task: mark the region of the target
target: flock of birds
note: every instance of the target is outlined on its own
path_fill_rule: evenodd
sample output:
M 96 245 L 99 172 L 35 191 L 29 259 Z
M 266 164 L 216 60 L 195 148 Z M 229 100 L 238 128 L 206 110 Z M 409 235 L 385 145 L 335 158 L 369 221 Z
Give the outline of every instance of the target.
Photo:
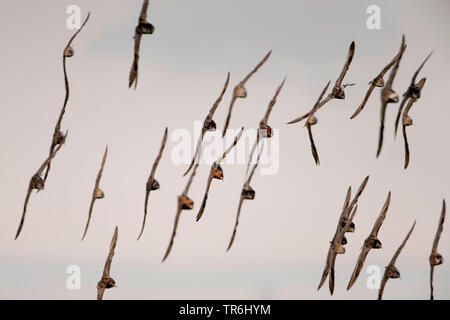
M 48 177 L 53 159 L 65 143 L 68 132 L 61 132 L 61 125 L 69 98 L 69 85 L 66 67 L 66 59 L 75 55 L 71 44 L 89 20 L 89 13 L 81 26 L 70 39 L 63 52 L 63 68 L 66 94 L 52 137 L 48 156 L 30 180 L 24 204 L 22 215 L 15 239 L 19 237 L 24 225 L 30 195 L 35 188 L 38 192 L 42 190 Z M 369 179 L 367 175 L 351 201 L 351 187 L 348 188 L 342 211 L 340 215 L 335 233 L 330 243 L 325 266 L 318 289 L 322 287 L 328 276 L 330 293 L 334 292 L 335 261 L 338 254 L 344 254 L 347 241 L 345 234 L 356 230 L 353 220 L 357 210 L 357 203 Z M 216 123 L 213 117 L 228 87 L 230 77 L 228 73 L 223 89 L 205 118 L 193 158 L 183 177 L 190 173 L 187 184 L 177 199 L 177 210 L 170 240 L 162 261 L 167 259 L 173 246 L 182 211 L 194 209 L 194 203 L 188 193 L 198 168 L 202 142 L 206 132 L 216 130 Z M 250 183 L 258 166 L 263 146 L 260 142 L 272 136 L 272 130 L 267 121 L 287 78 L 284 78 L 276 90 L 263 118 L 259 123 L 259 128 L 255 142 L 251 149 L 245 180 L 241 190 L 234 228 L 226 251 L 232 247 L 236 234 L 243 201 L 255 199 L 255 192 Z M 391 88 L 406 46 L 403 35 L 400 50 L 390 62 L 373 79 L 362 102 L 351 117 L 353 120 L 363 109 L 376 86 L 381 88 L 381 115 L 377 158 L 382 150 L 386 107 L 388 103 L 395 103 L 399 101 L 399 95 Z M 318 152 L 313 137 L 311 127 L 319 122 L 315 115 L 318 110 L 333 99 L 345 99 L 344 89 L 354 83 L 343 84 L 343 80 L 352 62 L 355 50 L 355 43 L 351 42 L 344 66 L 331 91 L 326 95 L 330 82 L 323 88 L 316 102 L 310 111 L 289 122 L 291 124 L 305 120 L 311 146 L 311 151 L 316 164 L 320 164 Z M 430 53 L 415 72 L 400 104 L 395 122 L 395 134 L 401 117 L 405 150 L 405 158 L 404 169 L 408 167 L 410 155 L 406 131 L 406 127 L 412 125 L 412 120 L 409 114 L 411 107 L 420 97 L 426 78 L 417 79 L 418 74 L 432 53 Z M 366 257 L 371 249 L 379 249 L 383 246 L 378 238 L 378 233 L 385 218 L 389 207 L 391 196 L 390 191 L 385 203 L 369 235 L 364 242 L 354 270 L 347 286 L 348 291 L 357 279 L 363 267 Z M 129 87 L 137 87 L 140 44 L 142 35 L 153 34 L 155 27 L 147 21 L 148 0 L 144 0 L 134 37 L 134 57 L 129 76 Z M 211 166 L 206 184 L 204 196 L 196 216 L 197 222 L 204 216 L 208 196 L 213 179 L 223 180 L 224 174 L 221 163 L 238 142 L 243 132 L 242 127 L 231 144 Z M 159 151 L 147 180 L 144 205 L 144 215 L 141 229 L 137 239 L 141 238 L 145 228 L 150 193 L 159 189 L 160 185 L 155 177 L 157 168 L 164 152 L 169 128 L 165 128 Z M 248 75 L 235 86 L 223 130 L 223 137 L 230 124 L 232 111 L 236 101 L 247 97 L 246 83 L 264 64 L 272 54 L 270 50 Z M 97 285 L 97 299 L 102 300 L 105 289 L 115 287 L 115 282 L 110 275 L 110 270 L 118 237 L 118 229 L 116 226 L 101 279 Z M 433 299 L 433 277 L 434 267 L 443 263 L 443 257 L 438 253 L 437 249 L 445 218 L 445 199 L 444 201 L 437 231 L 429 258 L 430 268 L 430 298 Z M 382 299 L 383 291 L 388 280 L 401 277 L 395 262 L 414 229 L 415 221 L 408 233 L 386 268 L 380 287 L 378 298 Z M 96 200 L 103 198 L 105 194 L 100 187 L 101 179 L 108 152 L 106 147 L 92 194 L 87 222 L 81 240 L 86 237 Z M 259 150 L 255 164 L 251 163 L 257 149 Z M 383 78 L 391 70 L 386 83 Z

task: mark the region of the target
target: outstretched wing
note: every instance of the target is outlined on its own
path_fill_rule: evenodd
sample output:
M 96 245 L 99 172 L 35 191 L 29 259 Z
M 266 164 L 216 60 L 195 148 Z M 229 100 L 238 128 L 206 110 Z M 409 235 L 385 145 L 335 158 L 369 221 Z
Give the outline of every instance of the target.
M 264 117 L 262 121 L 260 122 L 267 123 L 268 121 L 268 119 L 273 108 L 277 101 L 277 98 L 280 92 L 283 87 L 286 80 L 286 76 L 278 87 L 273 97 L 268 106 Z
M 113 257 L 115 252 L 115 248 L 117 243 L 118 235 L 118 228 L 116 225 L 115 231 L 113 235 L 113 237 L 111 241 L 109 253 L 105 263 L 104 269 L 102 277 L 109 277 L 110 275 L 110 270 Z
M 433 253 L 437 252 L 438 245 L 441 234 L 443 230 L 444 220 L 445 222 L 446 208 L 446 204 L 445 200 L 443 200 L 442 207 L 442 209 L 439 221 L 438 227 L 433 244 L 432 250 L 432 254 Z
M 412 226 L 407 235 L 400 246 L 397 250 L 390 262 L 389 265 L 394 266 L 396 261 L 398 257 L 405 245 L 414 229 L 416 224 L 416 222 L 415 220 Z
M 308 131 L 309 139 L 311 144 L 311 148 L 312 154 L 314 158 L 316 165 L 320 165 L 319 155 L 318 154 L 313 137 L 311 127 L 311 125 L 307 124 L 306 126 Z
M 404 124 L 402 129 L 403 133 L 404 142 L 405 152 L 405 156 L 404 169 L 406 169 L 408 167 L 410 158 L 409 144 L 408 142 L 406 130 L 406 126 Z
M 270 50 L 264 57 L 255 67 L 241 82 L 242 86 L 243 85 L 251 78 L 249 77 L 253 76 L 259 69 L 267 60 L 270 56 L 272 52 L 272 50 Z
M 383 98 L 382 101 L 381 112 L 380 119 L 380 123 L 379 136 L 378 143 L 377 152 L 376 156 L 378 157 L 381 151 L 383 143 L 384 131 L 385 115 L 386 113 L 387 101 L 383 101 Z
M 337 255 L 333 252 L 332 247 L 332 245 L 330 245 L 327 255 L 326 262 L 322 275 L 321 280 L 318 286 L 317 290 L 321 290 L 320 289 L 323 285 L 329 273 L 330 269 L 330 262 L 332 258 L 333 255 Z
M 228 72 L 227 76 L 226 81 L 220 95 L 210 110 L 208 116 L 206 117 L 211 118 L 212 118 L 222 99 L 227 89 L 229 82 L 230 76 L 230 72 Z
M 375 85 L 371 82 L 369 89 L 367 91 L 365 96 L 363 100 L 357 109 L 350 118 L 351 119 L 355 118 L 363 109 L 365 106 L 369 98 L 375 87 Z
M 175 238 L 178 225 L 182 210 L 182 208 L 179 200 L 178 202 L 178 206 L 175 218 L 172 234 L 165 254 L 162 261 L 163 262 L 166 260 L 170 253 L 173 246 L 174 240 Z
M 386 216 L 390 203 L 391 196 L 391 192 L 389 191 L 387 198 L 379 215 L 376 221 L 370 234 L 371 237 L 375 237 L 376 238 Z
M 411 80 L 411 85 L 415 85 L 417 77 L 419 73 L 423 67 L 430 57 L 432 55 L 433 51 L 428 54 L 428 55 L 416 71 L 413 75 L 412 79 Z
M 396 136 L 401 115 L 403 111 L 405 104 L 410 97 L 408 95 L 404 95 L 399 106 L 399 108 L 396 117 L 395 124 L 394 135 Z
M 343 78 L 344 80 L 345 75 L 348 70 L 353 58 L 355 50 L 355 43 L 353 40 L 349 48 L 348 53 L 345 64 L 335 84 L 335 88 L 340 88 L 342 84 Z
M 216 164 L 220 164 L 225 158 L 231 150 L 235 147 L 242 135 L 244 128 L 243 126 L 241 129 L 235 137 L 233 141 L 220 157 L 215 161 Z
M 393 61 L 395 63 L 393 68 L 389 76 L 388 80 L 385 85 L 388 88 L 392 88 L 392 85 L 397 72 L 399 68 L 400 61 L 407 46 L 406 47 L 405 40 L 404 36 L 403 34 L 400 50 L 396 57 Z
M 229 251 L 234 241 L 236 235 L 237 229 L 239 223 L 239 219 L 244 197 L 241 195 L 239 203 L 237 212 L 236 219 L 232 235 L 230 240 L 226 251 Z
M 378 295 L 378 300 L 382 300 L 383 293 L 387 282 L 389 278 L 387 272 L 387 270 L 385 270 L 385 272 L 381 281 L 379 290 Z
M 206 204 L 208 197 L 209 191 L 213 177 L 214 164 L 211 168 L 209 176 L 207 181 L 206 188 L 203 199 L 196 217 L 196 221 L 199 221 L 203 214 L 206 206 Z
M 89 211 L 87 224 L 86 224 L 84 232 L 81 240 L 82 242 L 87 233 L 91 218 L 94 204 L 96 200 L 95 193 L 96 190 L 99 186 L 103 171 L 107 156 L 108 149 L 107 145 L 102 159 L 102 161 L 101 166 L 97 175 L 97 176 L 94 189 L 92 193 Z
M 371 249 L 372 248 L 364 246 L 361 251 L 358 258 L 354 269 L 348 284 L 347 289 L 348 290 L 351 288 L 356 281 L 364 265 L 367 256 Z

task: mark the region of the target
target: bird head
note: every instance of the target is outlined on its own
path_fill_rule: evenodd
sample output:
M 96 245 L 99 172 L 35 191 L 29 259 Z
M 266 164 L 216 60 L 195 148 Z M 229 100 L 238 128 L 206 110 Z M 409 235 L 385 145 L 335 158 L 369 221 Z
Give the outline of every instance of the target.
M 439 265 L 443 263 L 444 261 L 444 259 L 442 255 L 436 252 L 436 253 L 430 255 L 429 260 L 431 265 Z
M 97 187 L 94 191 L 94 198 L 97 199 L 101 199 L 105 197 L 105 194 L 102 189 L 101 189 Z
M 223 170 L 220 165 L 217 165 L 217 167 L 213 168 L 213 172 L 212 174 L 214 179 L 223 180 L 224 176 Z
M 318 122 L 317 116 L 316 118 L 314 115 L 312 115 L 309 117 L 308 118 L 306 122 L 306 124 L 311 126 L 317 124 Z
M 45 184 L 44 180 L 38 175 L 34 175 L 31 180 L 30 185 L 30 186 L 32 189 L 36 189 L 39 191 L 44 190 Z
M 64 57 L 72 57 L 74 54 L 74 49 L 72 47 L 68 46 L 64 49 L 64 54 L 63 52 Z
M 371 83 L 377 87 L 383 87 L 384 85 L 384 81 L 382 77 L 377 76 L 377 77 L 373 79 Z
M 397 103 L 399 99 L 399 97 L 397 93 L 391 89 L 386 87 L 384 95 L 387 103 Z
M 272 129 L 269 125 L 264 122 L 261 121 L 259 127 L 259 132 L 260 136 L 264 137 L 265 138 L 271 138 L 272 136 Z
M 413 122 L 412 118 L 407 115 L 402 118 L 402 122 L 404 126 L 410 126 L 414 123 Z
M 194 202 L 189 197 L 185 196 L 181 196 L 180 198 L 179 196 L 179 201 L 181 202 L 181 206 L 182 210 L 192 210 Z
M 114 287 L 116 287 L 116 284 L 114 280 L 110 277 L 106 280 L 105 288 L 106 287 L 108 289 Z
M 255 198 L 255 191 L 248 185 L 246 185 L 243 189 L 241 194 L 245 198 L 243 199 L 252 200 Z
M 242 85 L 244 84 L 238 84 L 234 89 L 234 96 L 240 98 L 245 98 L 247 97 L 247 93 L 246 88 Z
M 394 266 L 388 266 L 387 269 L 388 273 L 388 277 L 391 278 L 396 279 L 400 278 L 400 273 L 398 269 Z
M 345 99 L 345 93 L 343 89 L 341 88 L 334 88 L 332 94 L 335 99 L 343 99 L 341 100 Z
M 345 247 L 341 244 L 336 243 L 334 244 L 333 245 L 333 251 L 338 254 L 344 254 L 346 250 L 345 251 Z
M 151 34 L 153 33 L 155 29 L 153 25 L 150 23 L 146 21 L 141 21 L 136 28 L 136 32 L 139 34 Z
M 156 190 L 160 189 L 160 185 L 158 181 L 157 180 L 153 178 L 153 179 L 150 180 L 152 181 L 148 181 L 146 185 L 147 190 Z
M 204 123 L 203 126 L 203 128 L 207 131 L 215 131 L 216 129 L 216 124 L 214 120 L 209 118 L 207 118 Z
M 341 241 L 341 245 L 346 245 L 347 244 L 347 240 L 345 236 L 344 236 Z

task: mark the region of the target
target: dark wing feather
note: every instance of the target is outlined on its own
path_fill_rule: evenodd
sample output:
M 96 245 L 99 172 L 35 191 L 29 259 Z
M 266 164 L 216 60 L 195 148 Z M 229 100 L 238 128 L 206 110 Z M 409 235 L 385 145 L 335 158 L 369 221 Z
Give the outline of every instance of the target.
M 391 192 L 389 192 L 387 198 L 379 215 L 376 221 L 370 234 L 371 237 L 377 237 L 379 231 L 385 219 L 390 203 L 391 196 Z
M 387 103 L 386 101 L 382 101 L 381 111 L 380 120 L 379 138 L 378 141 L 377 153 L 376 156 L 378 157 L 381 151 L 383 143 L 384 131 L 385 116 L 386 112 Z
M 180 202 L 181 201 L 178 201 L 178 205 L 177 212 L 175 218 L 173 229 L 169 244 L 166 250 L 166 252 L 163 258 L 162 262 L 164 262 L 166 260 L 170 253 L 173 246 L 174 240 L 175 238 L 178 225 L 182 210 L 182 208 Z
M 211 118 L 212 118 L 222 99 L 227 89 L 229 82 L 230 77 L 230 73 L 228 72 L 227 76 L 226 81 L 220 95 L 210 110 L 208 116 L 206 117 Z
M 416 222 L 415 220 L 411 228 L 400 246 L 395 253 L 390 262 L 389 265 L 394 266 L 396 261 L 398 257 L 405 245 L 414 229 L 416 224 Z
M 323 285 L 329 273 L 330 269 L 330 263 L 332 255 L 335 255 L 334 251 L 332 249 L 332 245 L 330 245 L 327 255 L 326 262 L 322 275 L 321 280 L 318 286 L 317 290 L 321 290 L 320 289 Z
M 340 88 L 342 84 L 343 78 L 344 80 L 345 75 L 348 70 L 353 58 L 355 50 L 355 43 L 353 40 L 349 48 L 348 53 L 346 60 L 346 61 L 342 70 L 341 73 L 336 81 L 335 86 L 336 88 Z
M 398 112 L 397 113 L 395 123 L 394 135 L 396 136 L 401 115 L 403 111 L 405 104 L 410 97 L 406 95 L 404 95 L 399 106 Z
M 368 90 L 367 91 L 365 96 L 363 100 L 357 109 L 350 118 L 351 119 L 355 118 L 363 109 L 365 106 L 369 98 L 375 87 L 375 86 L 372 82 Z
M 104 293 L 105 289 L 105 287 L 103 287 L 97 286 L 97 300 L 102 300 L 103 298 Z
M 433 51 L 429 53 L 429 54 L 422 63 L 413 75 L 412 79 L 411 80 L 411 85 L 415 85 L 417 77 L 419 73 L 423 67 L 430 57 L 432 55 Z
M 315 161 L 316 165 L 320 165 L 320 161 L 319 157 L 315 144 L 312 133 L 311 127 L 312 126 L 308 124 L 306 125 L 308 132 L 309 138 L 311 145 L 311 151 Z
M 446 204 L 445 200 L 443 200 L 442 207 L 442 209 L 439 221 L 438 227 L 433 244 L 432 250 L 432 254 L 433 253 L 437 252 L 438 245 L 442 231 L 443 231 L 443 227 L 445 219 L 446 211 Z
M 277 101 L 277 98 L 280 92 L 283 87 L 286 80 L 286 76 L 278 87 L 273 97 L 268 106 L 264 117 L 262 121 L 260 122 L 267 123 L 268 121 L 268 119 L 273 108 Z
M 208 197 L 209 191 L 213 177 L 214 164 L 211 168 L 210 174 L 209 174 L 206 186 L 206 188 L 203 199 L 196 217 L 196 221 L 199 221 L 203 214 L 206 206 L 206 204 Z
M 364 265 L 367 256 L 371 249 L 372 248 L 364 246 L 361 251 L 360 253 L 354 269 L 348 284 L 347 289 L 348 290 L 351 288 L 356 281 Z
M 378 300 L 382 300 L 383 293 L 387 282 L 389 279 L 387 272 L 387 270 L 385 270 L 385 272 L 381 281 L 379 290 L 378 295 Z
M 270 56 L 272 52 L 272 50 L 270 50 L 264 57 L 255 67 L 241 82 L 242 86 L 243 85 L 251 78 L 249 77 L 253 76 L 259 69 L 267 60 Z
M 409 163 L 410 155 L 408 139 L 407 140 L 406 126 L 403 125 L 402 127 L 403 137 L 404 139 L 405 155 L 404 169 L 406 169 L 408 167 Z
M 239 223 L 239 219 L 244 197 L 241 195 L 239 203 L 237 212 L 236 219 L 232 235 L 228 246 L 226 251 L 229 251 L 234 241 L 236 235 L 237 229 Z
M 115 248 L 117 243 L 118 235 L 118 228 L 116 225 L 115 231 L 113 235 L 111 242 L 108 256 L 106 260 L 102 277 L 109 277 L 110 275 L 110 270 L 113 257 L 115 252 Z

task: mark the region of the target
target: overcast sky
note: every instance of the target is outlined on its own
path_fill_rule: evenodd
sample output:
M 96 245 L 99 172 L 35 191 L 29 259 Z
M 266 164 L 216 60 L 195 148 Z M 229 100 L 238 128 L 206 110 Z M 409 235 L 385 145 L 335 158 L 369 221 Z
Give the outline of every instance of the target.
M 300 1 L 232 0 L 150 1 L 148 19 L 156 28 L 153 35 L 142 37 L 138 90 L 128 90 L 128 75 L 132 61 L 133 35 L 142 1 L 81 1 L 0 1 L 0 147 L 0 195 L 0 244 L 0 299 L 94 299 L 115 226 L 119 225 L 119 237 L 111 272 L 119 287 L 106 291 L 104 299 L 260 299 L 330 299 L 327 285 L 316 291 L 348 185 L 355 191 L 367 174 L 371 178 L 359 203 L 355 233 L 348 235 L 347 254 L 337 256 L 335 299 L 377 299 L 377 290 L 367 289 L 366 266 L 378 265 L 382 272 L 416 218 L 418 224 L 397 262 L 402 279 L 388 281 L 385 299 L 427 299 L 429 295 L 429 256 L 441 208 L 442 197 L 450 199 L 449 107 L 445 102 L 450 89 L 449 66 L 450 46 L 448 40 L 450 2 L 443 0 L 430 3 L 422 1 Z M 173 132 L 180 129 L 194 130 L 194 121 L 202 121 L 222 88 L 228 70 L 231 74 L 230 86 L 214 117 L 221 133 L 233 88 L 270 49 L 274 51 L 265 65 L 247 82 L 248 98 L 237 100 L 231 121 L 231 128 L 256 128 L 278 84 L 288 76 L 269 121 L 270 125 L 279 131 L 279 173 L 272 175 L 256 174 L 251 185 L 256 191 L 256 200 L 244 202 L 236 240 L 230 252 L 225 252 L 233 228 L 246 166 L 242 164 L 224 165 L 225 180 L 213 182 L 205 214 L 200 222 L 194 222 L 209 171 L 209 164 L 200 166 L 189 195 L 195 202 L 195 209 L 182 214 L 172 253 L 164 264 L 160 262 L 168 244 L 176 210 L 176 196 L 182 192 L 187 180 L 181 177 L 187 166 L 172 162 Z M 403 170 L 404 144 L 400 135 L 394 140 L 393 127 L 397 104 L 388 105 L 383 151 L 377 160 L 375 156 L 379 125 L 380 91 L 376 88 L 365 109 L 355 120 L 348 120 L 363 98 L 369 82 L 398 51 L 403 33 L 406 37 L 407 46 L 393 89 L 403 95 L 415 70 L 430 51 L 435 51 L 420 75 L 428 78 L 421 98 L 409 112 L 415 123 L 408 130 L 412 158 L 408 170 Z M 92 17 L 72 45 L 76 53 L 67 62 L 71 93 L 62 127 L 69 130 L 67 141 L 55 159 L 43 193 L 32 194 L 22 235 L 14 242 L 29 179 L 47 156 L 53 130 L 64 98 L 62 51 L 74 31 L 66 27 L 68 5 L 80 5 L 83 19 L 89 10 Z M 356 43 L 355 56 L 344 81 L 357 84 L 346 89 L 346 100 L 333 100 L 317 113 L 319 122 L 313 129 L 322 165 L 315 167 L 304 123 L 285 125 L 290 120 L 309 110 L 329 79 L 334 83 L 342 67 L 351 41 Z M 379 213 L 389 190 L 392 194 L 391 206 L 379 235 L 384 249 L 371 251 L 359 279 L 350 291 L 345 290 L 361 247 Z M 141 240 L 136 241 L 142 222 L 145 184 L 166 126 L 170 128 L 168 143 L 156 175 L 162 189 L 151 194 L 147 227 Z M 92 190 L 106 143 L 110 147 L 101 185 L 107 197 L 96 202 L 87 237 L 80 242 L 87 216 Z M 435 298 L 450 299 L 450 262 L 435 268 Z M 381 30 L 368 30 L 366 8 L 374 3 L 381 8 Z M 66 268 L 72 264 L 81 267 L 81 290 L 68 290 Z M 450 226 L 445 226 L 438 252 L 450 259 Z

